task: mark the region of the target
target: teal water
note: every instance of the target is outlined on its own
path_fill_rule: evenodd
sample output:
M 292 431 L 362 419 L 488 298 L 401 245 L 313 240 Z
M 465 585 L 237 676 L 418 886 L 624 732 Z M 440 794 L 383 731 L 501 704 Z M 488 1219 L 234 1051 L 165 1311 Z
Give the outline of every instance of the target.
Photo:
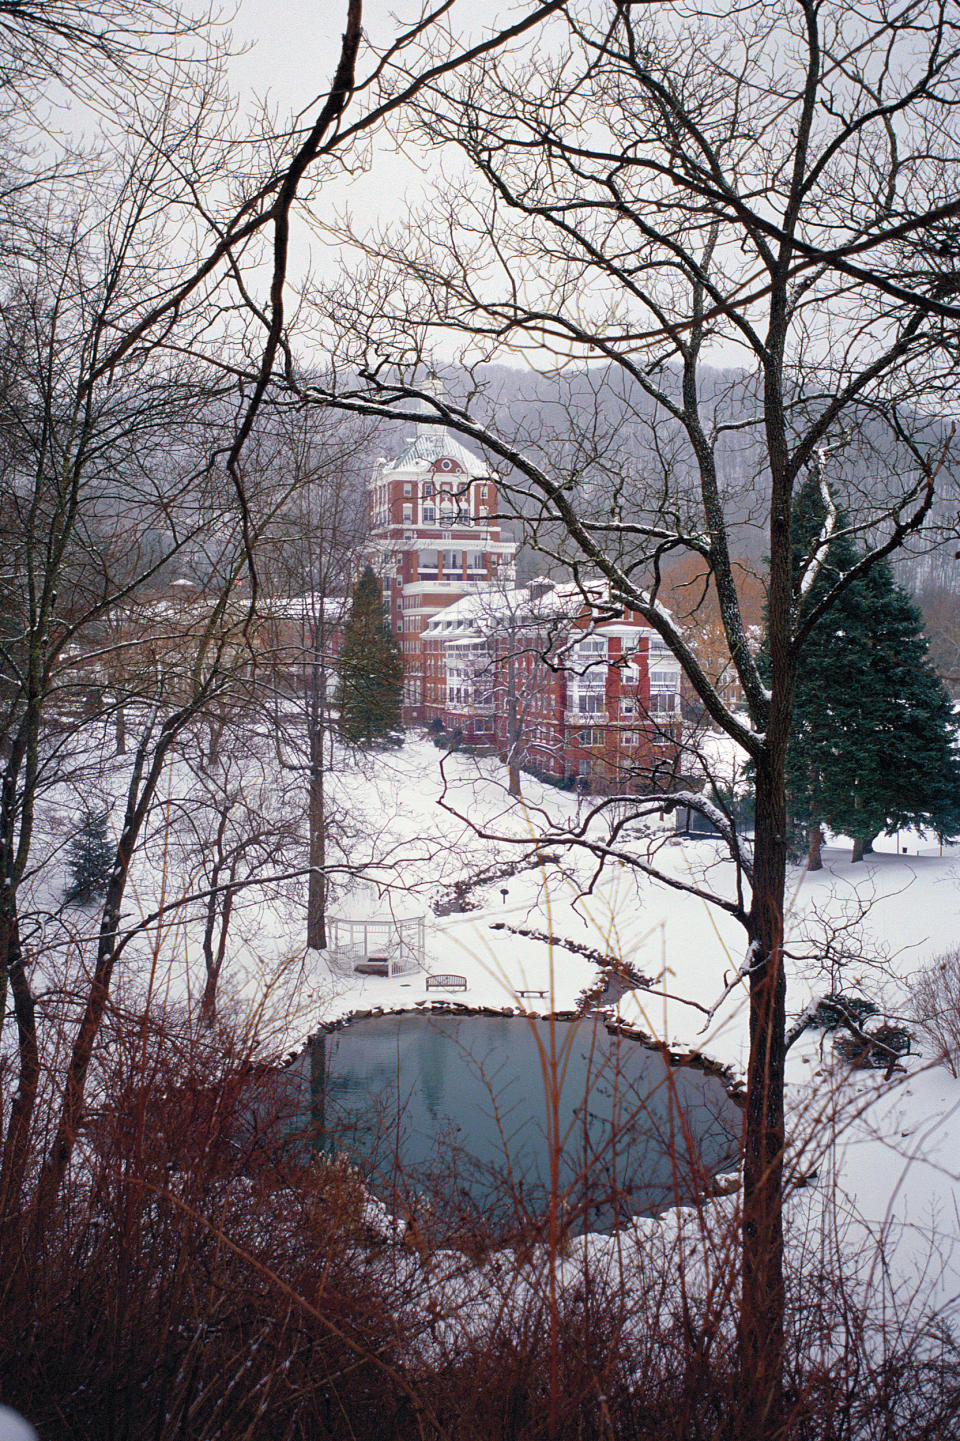
M 570 1231 L 609 1229 L 630 1214 L 652 1215 L 702 1194 L 711 1176 L 737 1163 L 741 1116 L 719 1080 L 689 1067 L 673 1065 L 635 1041 L 610 1033 L 594 1018 L 554 1023 L 523 1018 L 399 1013 L 363 1019 L 318 1038 L 296 1064 L 309 1079 L 314 1144 L 345 1153 L 361 1167 L 372 1189 L 385 1200 L 501 1236 L 535 1223 L 547 1213 L 554 1169 Z

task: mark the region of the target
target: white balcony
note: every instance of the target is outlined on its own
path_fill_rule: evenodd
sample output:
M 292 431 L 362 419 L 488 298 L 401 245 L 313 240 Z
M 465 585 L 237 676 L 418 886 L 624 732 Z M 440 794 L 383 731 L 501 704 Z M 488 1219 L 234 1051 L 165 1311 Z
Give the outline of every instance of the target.
M 444 530 L 441 535 L 426 537 L 421 536 L 403 544 L 403 549 L 417 552 L 453 548 L 460 551 L 477 552 L 511 556 L 516 552 L 516 544 L 511 541 L 493 541 L 475 533 L 462 535 L 458 533 L 457 526 L 450 530 Z
M 404 587 L 404 596 L 423 594 L 427 592 L 442 594 L 469 591 L 479 588 L 488 584 L 485 578 L 447 579 L 424 579 L 421 575 L 416 582 L 409 582 Z

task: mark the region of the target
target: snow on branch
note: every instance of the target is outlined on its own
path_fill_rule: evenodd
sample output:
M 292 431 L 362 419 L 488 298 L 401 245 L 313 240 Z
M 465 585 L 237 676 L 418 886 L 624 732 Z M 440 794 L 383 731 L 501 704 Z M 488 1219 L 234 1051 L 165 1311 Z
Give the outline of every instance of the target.
M 911 494 L 911 499 L 919 493 L 920 501 L 916 509 L 904 518 L 902 504 L 894 513 L 892 530 L 886 541 L 870 550 L 844 574 L 820 601 L 811 608 L 797 629 L 793 642 L 794 655 L 799 652 L 813 628 L 849 586 L 872 569 L 879 562 L 898 549 L 906 537 L 921 528 L 933 504 L 935 480 L 946 459 L 955 431 L 952 425 L 936 461 L 929 458 L 924 462 L 920 479 Z
M 757 955 L 760 948 L 758 940 L 752 940 L 748 948 L 744 961 L 724 987 L 719 997 L 706 1011 L 706 1019 L 700 1029 L 700 1035 L 706 1031 L 720 1007 L 730 994 L 744 983 L 754 971 L 760 969 L 765 963 L 763 959 L 757 960 Z
M 820 572 L 836 530 L 838 514 L 826 477 L 826 459 L 832 447 L 821 446 L 817 448 L 814 469 L 817 478 L 820 495 L 824 508 L 824 518 L 820 533 L 801 573 L 797 600 L 802 604 L 809 594 Z
M 668 813 L 683 807 L 695 811 L 709 821 L 725 842 L 732 855 L 747 877 L 752 883 L 752 860 L 729 816 L 716 804 L 700 792 L 692 791 L 673 792 L 658 798 L 658 808 Z

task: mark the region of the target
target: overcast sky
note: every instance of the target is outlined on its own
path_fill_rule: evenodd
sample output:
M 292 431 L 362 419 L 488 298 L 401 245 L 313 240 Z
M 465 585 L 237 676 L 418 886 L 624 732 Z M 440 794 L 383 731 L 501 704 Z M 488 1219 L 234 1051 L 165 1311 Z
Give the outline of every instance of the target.
M 243 0 L 239 0 L 237 14 L 231 26 L 236 42 L 253 47 L 233 64 L 235 83 L 245 95 L 270 93 L 281 107 L 297 111 L 327 89 L 336 64 L 348 0 Z M 378 50 L 418 16 L 420 7 L 415 0 L 365 0 L 363 14 L 364 33 Z M 521 13 L 529 4 L 506 3 L 502 0 L 457 0 L 451 15 L 458 29 L 480 31 L 483 27 L 508 21 L 512 13 Z
M 277 110 L 280 121 L 306 110 L 305 120 L 312 118 L 329 87 L 338 60 L 347 4 L 345 0 L 285 0 L 280 6 L 267 0 L 241 0 L 232 28 L 235 44 L 247 48 L 231 64 L 231 78 L 242 107 L 266 100 Z M 429 156 L 417 155 L 417 165 L 381 147 L 370 172 L 333 189 L 326 187 L 324 199 L 337 208 L 349 203 L 350 213 L 360 224 L 399 214 L 408 198 L 412 203 L 436 164 Z M 419 4 L 412 0 L 364 0 L 364 34 L 376 49 L 381 49 L 419 15 Z M 453 13 L 470 17 L 474 25 L 481 15 L 504 16 L 511 7 L 486 0 L 458 0 Z M 302 234 L 294 237 L 294 272 L 302 268 L 307 256 L 298 252 L 306 240 Z M 327 269 L 322 248 L 312 243 L 309 263 L 322 271 Z M 361 65 L 361 78 L 367 69 Z
M 231 64 L 231 79 L 242 108 L 267 99 L 281 123 L 292 114 L 304 112 L 305 122 L 313 117 L 328 88 L 336 67 L 348 0 L 285 0 L 279 5 L 268 0 L 240 0 L 231 27 L 236 47 L 245 49 Z M 436 151 L 401 157 L 381 147 L 368 173 L 338 185 L 325 182 L 320 205 L 330 212 L 347 206 L 357 227 L 400 218 L 407 205 L 415 205 L 426 187 L 440 178 L 440 164 L 460 168 L 457 154 Z M 530 9 L 531 0 L 456 0 L 449 18 L 454 31 L 462 38 L 478 41 L 483 33 L 512 22 Z M 420 16 L 420 0 L 364 0 L 364 33 L 375 51 L 382 50 Z M 290 276 L 294 284 L 308 266 L 318 277 L 331 279 L 339 258 L 337 250 L 295 226 L 292 238 Z M 738 350 L 723 343 L 711 347 L 710 360 L 715 364 L 737 364 L 741 358 Z M 361 67 L 361 77 L 365 74 L 370 58 Z

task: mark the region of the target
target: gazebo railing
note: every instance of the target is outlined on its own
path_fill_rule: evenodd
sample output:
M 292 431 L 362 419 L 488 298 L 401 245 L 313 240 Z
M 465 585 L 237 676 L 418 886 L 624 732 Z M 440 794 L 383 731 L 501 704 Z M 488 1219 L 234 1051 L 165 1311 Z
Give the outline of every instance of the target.
M 331 919 L 329 951 L 334 964 L 342 969 L 356 971 L 358 967 L 383 966 L 388 976 L 402 974 L 422 968 L 424 964 L 425 923 L 421 917 L 390 920 L 358 920 L 338 918 Z

